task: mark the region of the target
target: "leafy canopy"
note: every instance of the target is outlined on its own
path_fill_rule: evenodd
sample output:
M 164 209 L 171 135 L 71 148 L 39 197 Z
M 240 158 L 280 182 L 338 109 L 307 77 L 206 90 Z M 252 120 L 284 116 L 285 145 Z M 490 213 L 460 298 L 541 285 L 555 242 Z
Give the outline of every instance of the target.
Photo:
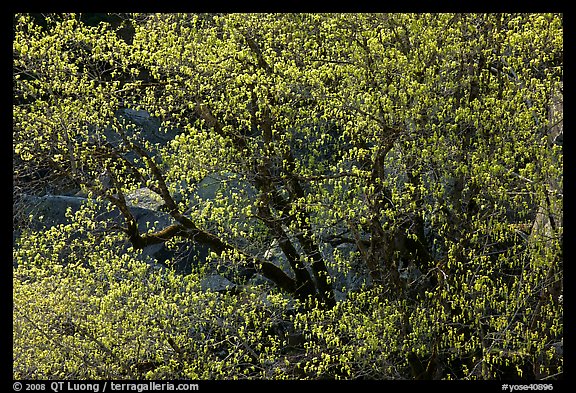
M 13 133 L 15 204 L 25 204 L 25 195 L 42 193 L 29 180 L 40 173 L 45 186 L 64 183 L 87 194 L 86 207 L 71 215 L 69 223 L 39 231 L 24 226 L 14 254 L 14 378 L 322 378 L 539 378 L 560 376 L 563 362 L 557 348 L 562 339 L 562 155 L 561 144 L 563 48 L 562 15 L 552 14 L 137 14 L 108 16 L 99 24 L 72 13 L 41 16 L 14 16 L 13 65 L 14 90 Z M 209 257 L 196 259 L 189 275 L 183 276 L 142 259 L 140 251 L 162 242 L 171 248 L 183 243 L 208 247 Z M 171 223 L 141 228 L 128 198 L 143 187 L 156 195 Z M 217 269 L 242 286 L 241 292 L 203 292 L 199 282 Z M 143 113 L 160 125 L 160 141 L 151 139 L 145 126 L 125 113 Z M 101 223 L 95 214 L 102 206 L 119 214 L 120 224 Z M 217 184 L 211 196 L 199 191 L 208 178 Z M 263 276 L 266 284 L 254 284 L 238 272 Z

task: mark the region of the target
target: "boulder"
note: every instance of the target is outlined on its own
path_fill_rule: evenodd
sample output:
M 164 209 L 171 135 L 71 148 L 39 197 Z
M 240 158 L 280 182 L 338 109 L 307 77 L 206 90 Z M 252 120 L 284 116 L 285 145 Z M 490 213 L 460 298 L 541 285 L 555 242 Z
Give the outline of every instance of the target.
M 159 211 L 164 204 L 162 198 L 157 194 L 153 192 L 149 189 L 145 187 L 142 187 L 131 192 L 126 195 L 126 199 L 130 206 L 137 208 L 141 208 L 153 211 Z
M 249 200 L 254 200 L 257 195 L 257 189 L 249 182 L 242 179 L 238 179 L 235 174 L 227 172 L 220 173 L 211 173 L 204 177 L 196 186 L 195 192 L 192 196 L 193 202 L 204 201 L 209 200 L 224 199 L 231 203 L 236 202 L 232 199 L 234 194 L 239 195 Z
M 26 217 L 31 214 L 34 215 L 34 219 L 31 223 L 31 229 L 38 230 L 45 228 L 49 228 L 58 225 L 67 223 L 69 219 L 65 216 L 69 208 L 73 213 L 79 210 L 82 205 L 86 202 L 86 198 L 74 196 L 56 195 L 48 195 L 39 196 L 24 194 L 20 196 L 21 200 L 21 205 L 24 209 Z
M 355 250 L 355 245 L 349 244 L 342 244 L 335 247 L 327 245 L 322 250 L 323 257 L 326 262 L 327 269 L 330 275 L 334 280 L 335 295 L 339 301 L 345 298 L 346 292 L 360 289 L 364 285 L 369 284 L 371 280 L 365 265 L 358 261 L 354 260 L 353 254 Z M 287 274 L 293 278 L 294 274 L 285 256 L 280 248 L 277 240 L 273 240 L 263 256 L 265 260 L 274 264 L 279 267 Z M 334 259 L 334 252 L 340 253 L 346 259 L 351 261 L 351 267 L 344 268 L 336 266 Z M 294 246 L 302 253 L 297 239 L 292 239 Z M 312 277 L 312 272 L 309 267 L 309 272 Z
M 273 240 L 269 247 L 265 252 L 263 256 L 265 260 L 281 268 L 283 272 L 289 275 L 289 276 L 293 276 L 294 274 L 288 261 L 284 254 L 280 248 L 278 240 Z
M 237 286 L 225 277 L 217 274 L 213 274 L 205 277 L 200 281 L 201 289 L 204 291 L 224 292 L 227 291 L 232 290 Z
M 139 132 L 142 138 L 153 144 L 165 145 L 179 133 L 179 129 L 161 129 L 161 119 L 154 117 L 148 112 L 144 110 L 139 110 L 128 108 L 123 108 L 116 112 L 116 116 L 121 120 L 124 120 L 134 125 Z
M 29 227 L 34 230 L 42 230 L 58 225 L 68 223 L 67 211 L 73 214 L 89 201 L 85 197 L 73 196 L 51 195 L 38 196 L 22 195 L 22 205 L 26 207 L 26 216 L 32 214 L 34 218 Z M 169 248 L 164 244 L 155 244 L 143 249 L 141 257 L 146 260 L 151 260 L 164 264 L 166 260 L 171 260 L 171 266 L 179 272 L 185 274 L 190 272 L 190 264 L 199 262 L 206 259 L 208 252 L 206 247 L 184 244 Z M 171 224 L 173 220 L 167 213 L 150 208 L 157 207 L 158 202 L 151 199 L 151 195 L 141 190 L 126 198 L 131 200 L 130 209 L 142 233 L 153 227 L 161 228 Z M 116 209 L 109 211 L 103 205 L 99 205 L 97 213 L 98 218 L 102 221 L 109 221 L 118 225 L 123 225 L 123 218 L 120 212 Z M 19 232 L 13 231 L 13 246 L 16 247 Z M 137 196 L 141 196 L 141 200 L 137 200 Z M 127 242 L 126 249 L 130 246 Z

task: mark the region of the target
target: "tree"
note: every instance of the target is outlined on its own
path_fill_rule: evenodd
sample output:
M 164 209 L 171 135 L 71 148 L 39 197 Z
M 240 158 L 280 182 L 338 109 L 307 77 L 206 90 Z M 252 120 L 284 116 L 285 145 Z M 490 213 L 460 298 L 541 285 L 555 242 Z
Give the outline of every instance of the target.
M 561 360 L 552 352 L 562 336 L 562 151 L 549 137 L 561 114 L 552 102 L 558 100 L 562 75 L 562 15 L 549 14 L 194 14 L 124 14 L 122 23 L 86 25 L 78 15 L 49 15 L 42 26 L 25 14 L 15 17 L 14 62 L 14 123 L 15 183 L 25 189 L 24 173 L 41 169 L 85 189 L 90 196 L 120 211 L 125 221 L 120 231 L 108 231 L 106 236 L 127 238 L 136 251 L 154 244 L 184 240 L 209 247 L 219 265 L 244 267 L 271 280 L 279 290 L 304 303 L 313 297 L 328 318 L 348 312 L 336 302 L 335 291 L 354 297 L 339 278 L 356 269 L 367 271 L 366 288 L 378 300 L 365 306 L 381 316 L 388 339 L 390 326 L 400 326 L 399 339 L 378 344 L 391 350 L 387 359 L 407 357 L 413 378 L 496 378 L 506 372 L 543 377 L 561 372 Z M 160 197 L 173 223 L 142 232 L 132 214 L 125 195 L 143 186 Z M 117 114 L 124 109 L 143 110 L 160 120 L 163 129 L 177 129 L 177 136 L 163 147 L 142 138 L 138 127 Z M 220 180 L 222 197 L 214 201 L 194 198 L 195 187 L 209 175 Z M 290 269 L 286 271 L 265 256 L 271 244 L 277 245 Z M 311 342 L 331 347 L 326 336 L 303 321 L 302 329 L 310 332 Z M 511 361 L 518 370 L 503 371 Z M 311 362 L 317 371 L 326 365 Z

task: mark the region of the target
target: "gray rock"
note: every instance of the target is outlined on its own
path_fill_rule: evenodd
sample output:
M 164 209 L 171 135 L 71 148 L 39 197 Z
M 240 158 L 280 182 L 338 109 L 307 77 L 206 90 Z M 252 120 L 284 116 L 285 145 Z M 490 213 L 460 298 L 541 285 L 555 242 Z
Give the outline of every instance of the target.
M 220 275 L 215 274 L 204 277 L 200 283 L 202 291 L 210 291 L 221 292 L 230 290 L 236 287 L 236 284 L 235 284 L 226 278 Z
M 180 131 L 177 129 L 168 129 L 170 130 L 161 129 L 161 119 L 151 116 L 150 113 L 144 110 L 139 110 L 128 108 L 123 108 L 117 112 L 116 116 L 120 119 L 123 119 L 136 126 L 136 129 L 140 132 L 140 136 L 144 139 L 154 144 L 165 145 L 177 135 Z
M 215 173 L 207 176 L 200 181 L 196 187 L 196 194 L 200 199 L 205 200 L 211 200 L 216 199 L 218 193 L 223 187 L 223 183 L 226 179 L 225 176 Z
M 265 252 L 263 256 L 265 260 L 266 260 L 281 268 L 285 273 L 292 277 L 294 274 L 288 261 L 284 254 L 280 248 L 278 240 L 273 240 L 271 244 Z
M 161 197 L 157 194 L 153 192 L 148 188 L 142 187 L 127 194 L 126 199 L 132 207 L 136 207 L 155 211 L 160 209 L 160 208 L 164 203 Z
M 344 243 L 334 247 L 327 245 L 323 251 L 324 258 L 327 262 L 327 267 L 330 274 L 334 281 L 333 286 L 335 290 L 343 292 L 344 296 L 349 291 L 354 291 L 369 283 L 371 280 L 367 267 L 355 254 L 357 251 L 355 244 Z M 345 267 L 337 266 L 334 262 L 335 253 L 345 260 L 349 261 L 350 265 Z
M 45 227 L 49 228 L 60 224 L 64 224 L 68 222 L 66 215 L 68 208 L 73 213 L 79 210 L 82 205 L 86 202 L 85 198 L 73 196 L 53 195 L 36 196 L 25 194 L 21 196 L 22 200 L 22 204 L 25 208 L 25 215 L 33 214 L 35 219 L 31 224 L 31 228 L 37 230 L 41 229 Z
M 553 346 L 555 350 L 557 355 L 559 356 L 563 356 L 563 338 L 561 341 L 551 344 L 552 348 Z
M 334 290 L 333 292 L 334 292 L 335 299 L 338 303 L 339 302 L 346 300 L 346 293 L 342 292 L 338 290 Z
M 247 284 L 251 286 L 269 285 L 273 285 L 273 281 L 265 277 L 259 273 L 254 273 L 250 279 L 249 279 Z
M 257 190 L 247 181 L 237 178 L 233 173 L 213 173 L 208 175 L 197 184 L 194 199 L 199 200 L 214 200 L 221 197 L 231 203 L 233 194 L 249 199 L 254 199 L 257 194 Z
M 73 196 L 51 195 L 38 196 L 22 195 L 22 201 L 26 216 L 31 215 L 35 218 L 30 224 L 30 228 L 34 230 L 41 230 L 50 228 L 57 225 L 68 223 L 67 210 L 74 214 L 88 201 L 85 197 Z M 151 259 L 163 263 L 167 260 L 172 261 L 172 265 L 179 273 L 190 273 L 190 263 L 198 263 L 205 259 L 208 252 L 206 248 L 201 246 L 195 247 L 176 247 L 169 249 L 163 244 L 155 244 L 143 249 L 141 255 L 142 259 Z M 132 203 L 129 207 L 141 232 L 145 232 L 150 229 L 166 227 L 172 223 L 172 219 L 167 213 L 151 209 L 158 207 L 158 202 L 153 200 L 152 196 L 140 189 L 137 193 L 132 195 Z M 106 221 L 118 225 L 124 225 L 124 220 L 120 212 L 116 209 L 109 211 L 102 205 L 96 205 L 97 211 L 97 216 L 100 221 Z M 13 232 L 13 245 L 17 246 L 18 232 Z M 142 200 L 136 201 L 135 195 L 140 195 Z M 124 245 L 128 248 L 129 244 Z

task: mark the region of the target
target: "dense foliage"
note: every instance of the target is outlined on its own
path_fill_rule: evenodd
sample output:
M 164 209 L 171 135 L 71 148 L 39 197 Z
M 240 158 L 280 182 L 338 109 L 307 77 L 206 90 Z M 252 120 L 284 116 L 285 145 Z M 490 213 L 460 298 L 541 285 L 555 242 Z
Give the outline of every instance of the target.
M 13 249 L 14 378 L 189 378 L 212 379 L 257 378 L 493 379 L 501 378 L 554 379 L 563 375 L 562 236 L 562 104 L 563 42 L 562 14 L 123 14 L 98 17 L 67 14 L 14 16 L 13 75 L 14 228 L 19 235 Z M 41 228 L 27 206 L 27 198 L 65 189 L 78 191 L 87 198 L 81 210 L 69 211 L 67 223 Z M 170 267 L 178 261 L 143 258 L 142 251 L 160 243 L 169 248 L 204 247 L 210 252 L 192 259 L 185 275 Z M 139 225 L 129 196 L 143 188 L 155 195 L 170 222 Z M 151 115 L 166 136 L 167 143 L 151 142 L 139 123 L 121 114 L 129 110 Z M 235 283 L 233 290 L 206 290 L 201 282 L 215 271 Z M 218 183 L 211 198 L 197 192 L 206 178 Z M 121 222 L 108 219 L 115 211 Z

